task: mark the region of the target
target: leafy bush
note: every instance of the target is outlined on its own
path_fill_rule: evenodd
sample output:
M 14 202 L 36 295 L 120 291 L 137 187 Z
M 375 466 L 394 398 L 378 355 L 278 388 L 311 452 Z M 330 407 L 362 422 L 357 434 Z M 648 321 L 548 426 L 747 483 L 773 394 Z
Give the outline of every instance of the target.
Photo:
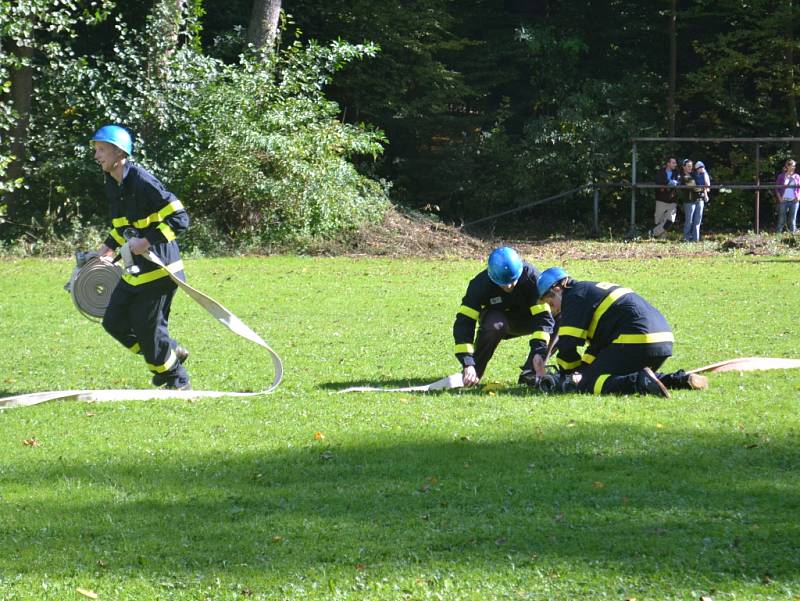
M 195 221 L 203 224 L 204 235 L 197 237 L 198 249 L 208 253 L 210 243 L 223 237 L 207 235 L 209 228 L 217 228 L 226 236 L 225 246 L 274 247 L 356 229 L 366 220 L 380 217 L 388 205 L 386 185 L 360 175 L 349 161 L 382 153 L 383 134 L 365 126 L 346 125 L 337 120 L 338 106 L 324 97 L 323 88 L 333 73 L 349 61 L 375 53 L 377 48 L 336 42 L 327 46 L 294 44 L 276 55 L 247 52 L 232 66 L 205 55 L 192 43 L 170 48 L 163 35 L 164 19 L 158 4 L 143 33 L 131 30 L 117 19 L 118 40 L 110 56 L 78 56 L 65 44 L 57 58 L 37 66 L 36 103 L 31 118 L 27 175 L 17 211 L 20 220 L 55 237 L 77 236 L 76 223 L 105 224 L 107 212 L 100 173 L 91 159 L 88 141 L 94 129 L 106 123 L 121 123 L 135 133 L 134 159 L 153 171 L 185 202 Z M 183 31 L 196 31 L 197 6 L 186 9 Z M 6 239 L 16 239 L 21 231 L 8 228 L 1 232 Z
M 376 157 L 382 150 L 383 134 L 365 127 L 344 124 L 336 119 L 338 105 L 325 99 L 322 91 L 332 72 L 351 59 L 375 52 L 373 47 L 336 43 L 324 48 L 312 42 L 305 46 L 296 43 L 279 55 L 243 56 L 238 65 L 220 67 L 219 77 L 206 88 L 192 111 L 192 120 L 198 132 L 198 147 L 181 154 L 182 189 L 203 214 L 213 216 L 226 234 L 244 244 L 260 246 L 300 242 L 318 237 L 328 238 L 344 230 L 353 230 L 365 221 L 380 218 L 388 205 L 385 185 L 360 175 L 348 158 L 366 155 Z

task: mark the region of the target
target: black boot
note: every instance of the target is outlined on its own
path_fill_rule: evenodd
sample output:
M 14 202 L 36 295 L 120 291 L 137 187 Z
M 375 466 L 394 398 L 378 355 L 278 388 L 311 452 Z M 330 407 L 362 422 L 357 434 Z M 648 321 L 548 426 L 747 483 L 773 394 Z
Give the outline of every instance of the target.
M 671 389 L 700 390 L 704 390 L 708 388 L 708 377 L 695 373 L 687 373 L 682 369 L 675 372 L 668 374 L 659 375 L 659 378 L 666 388 Z
M 183 364 L 187 361 L 189 356 L 189 352 L 186 348 L 181 345 L 177 345 L 174 350 L 177 358 L 180 363 Z
M 649 367 L 645 367 L 642 371 L 637 372 L 635 386 L 636 391 L 641 395 L 646 395 L 648 394 L 665 398 L 671 398 L 670 393 Z

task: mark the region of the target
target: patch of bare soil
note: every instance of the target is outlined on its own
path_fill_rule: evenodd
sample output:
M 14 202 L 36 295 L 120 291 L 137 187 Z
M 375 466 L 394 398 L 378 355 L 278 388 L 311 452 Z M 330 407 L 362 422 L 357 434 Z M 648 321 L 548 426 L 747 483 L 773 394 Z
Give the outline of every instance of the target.
M 327 242 L 314 249 L 307 249 L 313 254 L 329 255 L 483 259 L 495 246 L 506 245 L 513 246 L 526 258 L 538 264 L 543 261 L 555 263 L 565 263 L 572 260 L 650 259 L 654 258 L 715 256 L 725 252 L 746 255 L 793 255 L 800 253 L 800 240 L 790 236 L 783 237 L 767 234 L 728 235 L 718 234 L 707 234 L 701 243 L 684 243 L 675 232 L 672 238 L 658 240 L 639 238 L 633 240 L 572 238 L 553 236 L 543 240 L 527 239 L 519 236 L 500 238 L 495 236 L 477 237 L 456 227 L 418 213 L 407 213 L 391 208 L 381 223 L 367 225 L 354 235 L 343 241 Z
M 468 235 L 458 228 L 416 213 L 402 213 L 392 207 L 386 214 L 382 222 L 365 226 L 346 241 L 339 241 L 327 244 L 314 251 L 324 254 L 359 256 L 418 257 L 441 258 L 445 257 L 462 258 L 473 258 L 485 255 L 493 248 L 491 242 Z

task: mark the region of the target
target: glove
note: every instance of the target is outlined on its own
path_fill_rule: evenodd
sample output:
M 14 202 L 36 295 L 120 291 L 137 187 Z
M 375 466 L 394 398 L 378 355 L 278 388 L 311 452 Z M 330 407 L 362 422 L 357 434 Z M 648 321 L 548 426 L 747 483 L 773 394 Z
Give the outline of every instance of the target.
M 76 263 L 79 268 L 82 268 L 85 264 L 91 260 L 100 256 L 97 251 L 76 251 Z

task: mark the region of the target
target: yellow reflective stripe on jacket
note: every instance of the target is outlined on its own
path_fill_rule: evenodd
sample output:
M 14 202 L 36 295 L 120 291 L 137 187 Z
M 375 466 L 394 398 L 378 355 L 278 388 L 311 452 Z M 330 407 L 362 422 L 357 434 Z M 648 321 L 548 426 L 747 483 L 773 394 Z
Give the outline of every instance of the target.
M 468 342 L 463 344 L 455 344 L 455 353 L 467 353 L 471 354 L 474 353 L 474 346 Z
M 479 311 L 465 305 L 461 305 L 458 311 L 458 313 L 462 314 L 472 319 L 477 321 L 479 317 Z
M 576 327 L 568 326 L 563 326 L 558 329 L 559 336 L 569 336 L 581 339 L 582 340 L 587 337 L 587 331 Z
M 114 229 L 110 230 L 110 235 L 118 244 L 122 245 L 126 242 L 123 236 L 120 235 L 116 230 L 117 229 Z
M 588 353 L 584 353 L 582 357 L 582 362 L 588 365 L 592 364 L 595 360 L 596 358 L 595 356 Z
M 575 369 L 581 366 L 582 362 L 579 360 L 572 362 L 568 362 L 560 358 L 556 358 L 556 362 L 558 366 L 565 370 L 570 370 Z
M 549 343 L 550 339 L 550 334 L 546 332 L 542 331 L 537 331 L 532 334 L 531 339 L 544 341 L 545 343 Z
M 129 348 L 130 351 L 135 354 L 139 354 L 141 350 L 140 346 L 141 345 L 137 342 L 130 347 Z
M 118 217 L 113 219 L 112 220 L 112 226 L 116 228 L 118 227 L 122 227 L 130 224 L 130 223 L 127 217 Z
M 601 374 L 597 379 L 594 384 L 593 393 L 596 394 L 602 394 L 602 388 L 605 382 L 610 376 L 612 374 Z
M 539 303 L 530 307 L 530 311 L 532 315 L 536 315 L 545 312 L 551 313 L 551 307 L 546 303 Z
M 633 291 L 626 288 L 617 288 L 608 295 L 603 300 L 595 311 L 591 322 L 587 331 L 587 338 L 591 339 L 593 336 L 599 321 L 612 304 L 621 297 Z
M 168 242 L 173 240 L 177 237 L 174 232 L 170 226 L 167 223 L 163 222 L 157 226 L 157 229 L 161 231 L 165 238 Z
M 166 266 L 166 268 L 159 268 L 149 272 L 144 273 L 140 275 L 124 274 L 122 279 L 131 285 L 135 286 L 151 282 L 164 277 L 168 277 L 168 271 L 174 274 L 185 269 L 182 260 L 179 260 Z
M 644 344 L 664 342 L 674 342 L 674 336 L 672 332 L 656 332 L 658 333 L 636 334 L 622 334 L 612 341 L 613 344 Z
M 161 365 L 157 365 L 146 363 L 148 369 L 155 372 L 162 373 L 167 371 L 176 363 L 177 357 L 173 349 L 170 349 L 170 353 L 165 363 Z
M 175 200 L 166 205 L 158 211 L 142 219 L 133 222 L 133 226 L 137 228 L 144 228 L 154 223 L 161 223 L 167 216 L 184 208 L 182 204 L 179 200 Z

